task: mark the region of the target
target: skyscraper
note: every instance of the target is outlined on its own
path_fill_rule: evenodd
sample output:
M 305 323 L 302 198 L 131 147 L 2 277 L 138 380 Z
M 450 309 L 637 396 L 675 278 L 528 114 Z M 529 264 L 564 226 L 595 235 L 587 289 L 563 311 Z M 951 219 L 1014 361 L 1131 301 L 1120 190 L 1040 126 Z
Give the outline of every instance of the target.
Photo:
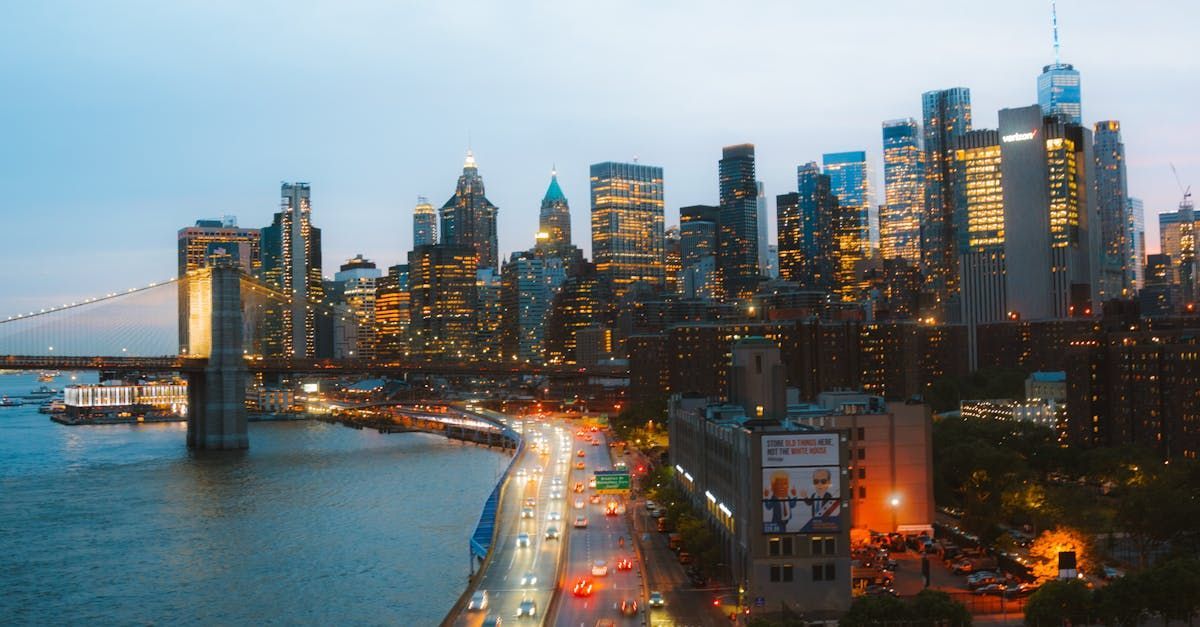
M 1173 282 L 1179 286 L 1179 294 L 1183 304 L 1194 303 L 1197 295 L 1197 280 L 1200 276 L 1197 258 L 1197 233 L 1200 229 L 1195 214 L 1193 202 L 1188 194 L 1181 201 L 1176 212 L 1159 214 L 1160 252 L 1170 257 L 1170 265 L 1173 269 Z
M 545 243 L 551 246 L 571 245 L 571 234 L 570 215 L 568 203 L 557 180 L 556 170 L 552 170 L 552 177 L 547 190 L 541 204 L 539 219 L 539 230 L 547 235 Z
M 921 246 L 925 285 L 921 316 L 932 315 L 943 322 L 956 313 L 959 285 L 957 228 L 962 217 L 955 217 L 952 172 L 954 166 L 953 141 L 971 129 L 970 91 L 963 86 L 927 92 L 922 95 L 925 166 L 924 203 L 925 215 L 921 225 Z
M 1130 250 L 1130 257 L 1127 267 L 1129 275 L 1129 282 L 1136 290 L 1140 290 L 1144 285 L 1144 267 L 1146 254 L 1145 242 L 1144 208 L 1142 199 L 1127 196 L 1127 210 L 1128 232 L 1132 234 L 1132 240 Z
M 768 198 L 765 193 L 763 181 L 757 181 L 757 234 L 759 275 L 763 277 L 769 277 L 771 265 L 768 248 L 769 244 L 768 225 Z
M 824 172 L 829 177 L 831 193 L 839 199 L 833 234 L 837 244 L 838 256 L 835 270 L 835 289 L 844 302 L 858 300 L 865 285 L 860 276 L 860 265 L 870 257 L 869 180 L 865 151 L 830 153 L 823 155 Z
M 272 225 L 262 229 L 263 279 L 270 287 L 291 300 L 285 303 L 276 301 L 276 310 L 267 312 L 265 322 L 267 326 L 263 351 L 267 356 L 314 357 L 317 343 L 316 332 L 316 311 L 324 296 L 321 269 L 321 231 L 311 223 L 310 187 L 308 183 L 285 183 L 281 184 L 280 211 L 275 214 Z
M 1096 204 L 1100 222 L 1100 248 L 1096 258 L 1100 265 L 1099 296 L 1101 300 L 1132 296 L 1133 288 L 1129 264 L 1132 256 L 1133 238 L 1129 217 L 1126 165 L 1123 145 L 1120 133 L 1120 122 L 1113 120 L 1097 122 L 1094 126 L 1094 144 Z
M 882 129 L 884 162 L 885 204 L 880 206 L 879 223 L 881 257 L 885 259 L 901 258 L 915 266 L 920 263 L 920 234 L 924 188 L 924 168 L 920 126 L 914 118 L 884 121 Z
M 663 172 L 661 167 L 627 163 L 605 162 L 591 165 L 590 170 L 592 249 L 596 270 L 601 278 L 610 286 L 613 297 L 620 299 L 634 282 L 642 281 L 657 289 L 662 288 L 665 280 L 665 267 Z
M 375 306 L 377 346 L 375 355 L 382 360 L 403 360 L 408 358 L 409 348 L 409 328 L 410 318 L 409 303 L 410 297 L 409 270 L 408 264 L 399 264 L 388 268 L 388 274 L 377 280 Z
M 260 229 L 238 228 L 234 216 L 226 216 L 220 220 L 198 220 L 193 227 L 186 227 L 179 230 L 177 239 L 178 259 L 177 276 L 181 279 L 178 283 L 179 303 L 179 336 L 180 354 L 190 353 L 189 343 L 191 292 L 192 285 L 190 281 L 182 280 L 188 272 L 208 266 L 212 259 L 218 257 L 231 257 L 243 273 L 257 277 L 261 270 L 261 233 Z M 252 344 L 256 329 L 248 329 L 242 336 Z M 256 352 L 261 347 L 254 347 Z
M 413 247 L 431 245 L 438 243 L 437 230 L 437 214 L 434 208 L 425 197 L 419 196 L 413 213 Z
M 354 324 L 355 330 L 353 341 L 349 343 L 344 355 L 335 354 L 334 357 L 349 357 L 359 359 L 372 359 L 376 357 L 377 334 L 376 313 L 377 291 L 377 281 L 383 276 L 374 263 L 359 254 L 342 265 L 333 278 L 340 296 L 338 304 L 342 305 Z
M 803 289 L 832 291 L 837 252 L 833 229 L 837 200 L 830 192 L 830 177 L 822 173 L 818 163 L 811 162 L 797 166 L 798 193 L 777 196 L 777 220 L 780 278 L 798 283 Z
M 682 275 L 682 292 L 686 298 L 699 298 L 709 300 L 719 299 L 722 293 L 716 270 L 716 261 L 720 207 L 703 205 L 680 207 L 680 243 Z
M 536 248 L 528 251 L 513 253 L 508 263 L 503 266 L 501 299 L 503 304 L 501 331 L 501 353 L 503 361 L 516 361 L 543 363 L 545 354 L 544 331 L 547 316 L 553 299 L 566 279 L 570 263 L 545 248 Z
M 474 359 L 477 339 L 477 253 L 469 246 L 440 244 L 418 247 L 409 253 L 409 322 L 411 355 L 426 360 L 462 361 Z
M 1080 73 L 1070 64 L 1061 63 L 1059 57 L 1059 43 L 1057 21 L 1056 6 L 1052 1 L 1052 18 L 1053 44 L 1055 60 L 1053 64 L 1044 66 L 1037 82 L 1038 103 L 1045 116 L 1054 117 L 1066 123 L 1082 125 L 1081 106 Z
M 962 321 L 971 325 L 1002 321 L 1008 318 L 1006 290 L 1005 253 L 1005 206 L 1003 200 L 1000 137 L 996 130 L 973 130 L 954 140 L 955 163 L 953 178 L 956 183 L 956 209 L 965 217 L 959 245 L 961 280 Z M 969 363 L 975 363 L 972 349 Z
M 1089 316 L 1099 311 L 1095 286 L 1099 276 L 1092 253 L 1099 244 L 1097 225 L 1091 220 L 1094 213 L 1092 138 L 1090 129 L 1044 118 L 1040 106 L 1003 109 L 999 113 L 1004 222 L 1007 309 L 1026 319 L 1063 318 L 1073 316 Z
M 748 298 L 753 295 L 759 279 L 758 226 L 758 187 L 755 176 L 755 153 L 752 143 L 724 147 L 719 165 L 720 211 L 718 241 L 717 265 L 726 299 Z
M 441 243 L 469 247 L 476 252 L 477 268 L 492 268 L 498 272 L 497 207 L 486 198 L 484 185 L 472 152 L 468 150 L 462 174 L 458 180 L 455 193 L 441 208 Z

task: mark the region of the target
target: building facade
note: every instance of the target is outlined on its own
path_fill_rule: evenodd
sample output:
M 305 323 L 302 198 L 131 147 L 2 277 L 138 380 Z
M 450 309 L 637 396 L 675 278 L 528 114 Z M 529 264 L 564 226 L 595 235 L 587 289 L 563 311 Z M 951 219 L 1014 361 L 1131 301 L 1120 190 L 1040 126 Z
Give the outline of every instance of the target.
M 1099 274 L 1098 296 L 1102 301 L 1114 298 L 1128 298 L 1134 294 L 1133 274 L 1129 265 L 1134 254 L 1134 235 L 1129 214 L 1130 209 L 1124 147 L 1121 137 L 1119 122 L 1113 119 L 1094 123 L 1094 140 L 1095 204 L 1099 219 L 1100 239 L 1100 248 L 1097 255 Z
M 823 154 L 824 173 L 829 177 L 831 194 L 838 198 L 833 234 L 838 253 L 834 274 L 835 290 L 844 302 L 861 300 L 865 286 L 860 275 L 860 264 L 871 257 L 869 175 L 865 152 L 861 151 Z
M 542 201 L 539 216 L 539 231 L 546 234 L 545 243 L 551 246 L 565 246 L 571 244 L 571 235 L 570 212 L 568 202 L 558 182 L 556 171 L 552 170 L 551 180 Z
M 932 317 L 940 321 L 949 321 L 957 314 L 959 286 L 957 219 L 955 213 L 953 175 L 954 141 L 972 129 L 970 91 L 963 86 L 948 89 L 925 92 L 922 97 L 925 166 L 924 203 L 925 211 L 921 236 L 922 264 L 925 276 L 925 289 L 922 306 L 924 317 Z
M 427 198 L 419 195 L 413 214 L 413 247 L 433 245 L 438 243 L 437 214 L 432 204 L 429 203 Z
M 321 230 L 312 225 L 310 188 L 309 183 L 281 183 L 280 211 L 275 214 L 272 225 L 262 229 L 262 276 L 265 283 L 278 294 L 278 298 L 267 300 L 270 304 L 264 315 L 263 353 L 268 356 L 289 357 L 314 357 L 317 349 L 317 312 L 324 298 L 321 257 Z
M 915 266 L 920 265 L 920 233 L 924 199 L 924 162 L 919 123 L 914 118 L 885 121 L 882 126 L 884 166 L 885 203 L 880 205 L 879 220 L 879 246 L 882 259 L 903 259 Z
M 1037 80 L 1038 104 L 1046 117 L 1053 117 L 1065 123 L 1078 125 L 1082 124 L 1081 105 L 1080 74 L 1071 64 L 1055 63 L 1044 67 Z
M 421 360 L 461 361 L 474 359 L 477 340 L 477 297 L 476 292 L 478 253 L 473 247 L 440 244 L 418 247 L 409 253 L 409 336 L 411 356 Z
M 663 172 L 661 167 L 627 163 L 605 162 L 591 165 L 590 171 L 592 244 L 593 258 L 598 273 L 609 285 L 615 298 L 620 298 L 634 282 L 644 282 L 655 288 L 662 288 L 665 281 L 665 268 Z
M 466 246 L 475 251 L 478 268 L 489 268 L 499 272 L 498 258 L 497 221 L 498 208 L 486 198 L 484 185 L 472 152 L 468 150 L 462 173 L 458 180 L 455 193 L 441 208 L 441 243 L 456 246 Z
M 258 277 L 261 272 L 261 233 L 260 229 L 238 228 L 234 216 L 226 216 L 220 220 L 198 220 L 194 226 L 180 229 L 177 238 L 178 264 L 177 268 L 179 303 L 179 352 L 184 355 L 189 354 L 190 306 L 193 283 L 186 278 L 189 272 L 206 267 L 214 257 L 231 257 L 242 272 L 252 277 Z M 253 329 L 246 329 L 242 336 L 247 340 L 247 348 L 255 354 L 259 352 L 252 339 L 259 335 Z
M 717 266 L 725 296 L 729 299 L 745 299 L 752 295 L 757 285 L 759 277 L 758 202 L 758 188 L 755 171 L 755 152 L 752 143 L 724 147 L 719 167 L 720 208 L 718 232 Z

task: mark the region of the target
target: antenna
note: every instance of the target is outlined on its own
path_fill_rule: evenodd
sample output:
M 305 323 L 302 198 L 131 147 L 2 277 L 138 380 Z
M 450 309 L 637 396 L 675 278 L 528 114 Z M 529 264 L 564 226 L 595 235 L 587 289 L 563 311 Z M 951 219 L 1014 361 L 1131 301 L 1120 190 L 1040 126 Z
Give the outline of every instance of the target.
M 1058 34 L 1056 4 L 1056 0 L 1051 0 L 1052 12 L 1052 20 L 1053 42 L 1055 64 L 1056 66 L 1060 64 L 1059 52 L 1060 46 Z

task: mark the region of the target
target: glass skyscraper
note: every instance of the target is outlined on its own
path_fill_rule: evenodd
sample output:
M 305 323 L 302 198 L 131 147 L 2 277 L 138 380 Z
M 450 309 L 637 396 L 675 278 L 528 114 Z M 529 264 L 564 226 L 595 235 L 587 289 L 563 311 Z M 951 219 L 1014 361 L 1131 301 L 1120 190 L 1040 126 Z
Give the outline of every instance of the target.
M 1127 196 L 1127 213 L 1128 229 L 1132 236 L 1129 261 L 1127 267 L 1130 277 L 1129 282 L 1138 291 L 1144 286 L 1145 242 L 1144 208 L 1142 199 Z
M 262 271 L 265 282 L 276 291 L 291 297 L 287 304 L 268 298 L 270 311 L 265 312 L 264 320 L 267 327 L 265 334 L 263 351 L 266 356 L 313 357 L 316 351 L 316 312 L 325 295 L 321 270 L 321 231 L 311 223 L 310 187 L 308 183 L 283 183 L 281 185 L 280 211 L 274 215 L 273 224 L 262 229 Z
M 615 298 L 621 298 L 633 282 L 644 282 L 655 288 L 661 288 L 665 280 L 665 260 L 663 171 L 661 167 L 638 164 L 604 162 L 590 166 L 592 248 L 594 261 L 599 277 L 606 282 Z
M 486 198 L 484 185 L 472 153 L 468 151 L 462 174 L 458 180 L 455 193 L 441 208 L 441 243 L 468 247 L 476 251 L 478 268 L 490 268 L 498 272 L 497 207 Z
M 437 214 L 433 206 L 425 197 L 420 196 L 414 209 L 413 220 L 413 247 L 437 244 Z
M 717 265 L 726 299 L 753 297 L 759 279 L 758 202 L 758 187 L 755 174 L 755 153 L 752 143 L 724 147 L 719 166 L 720 210 Z
M 1132 296 L 1132 274 L 1128 265 L 1132 256 L 1133 236 L 1128 217 L 1128 202 L 1127 179 L 1124 149 L 1118 120 L 1098 121 L 1094 126 L 1093 154 L 1095 165 L 1096 187 L 1096 204 L 1100 220 L 1100 249 L 1096 259 L 1100 262 L 1099 285 L 1101 300 Z
M 1065 122 L 1077 125 L 1081 124 L 1081 106 L 1080 73 L 1070 64 L 1056 63 L 1043 67 L 1043 72 L 1039 75 L 1037 83 L 1039 105 L 1046 116 L 1055 117 Z
M 797 193 L 777 196 L 777 216 L 779 271 L 781 278 L 798 283 L 804 289 L 831 290 L 833 286 L 833 271 L 836 255 L 836 242 L 832 234 L 837 202 L 830 190 L 830 177 L 822 173 L 818 163 L 811 162 L 797 166 Z
M 952 301 L 958 297 L 959 284 L 957 227 L 963 218 L 955 215 L 954 190 L 952 175 L 954 164 L 953 144 L 956 139 L 971 130 L 971 109 L 969 88 L 956 87 L 927 92 L 922 95 L 925 160 L 924 206 L 925 214 L 921 229 L 921 250 L 925 284 L 921 315 L 932 315 L 945 322 L 948 315 L 957 312 L 957 307 Z
M 565 196 L 557 180 L 556 171 L 552 170 L 552 177 L 541 204 L 539 219 L 539 231 L 546 234 L 544 243 L 551 246 L 563 246 L 571 244 L 571 231 L 569 205 Z
M 884 163 L 885 203 L 881 207 L 879 218 L 880 246 L 881 256 L 885 259 L 901 258 L 916 267 L 920 262 L 920 233 L 924 188 L 924 168 L 920 126 L 913 118 L 885 121 L 882 128 Z
M 838 253 L 837 264 L 834 270 L 836 290 L 844 301 L 853 301 L 859 298 L 864 284 L 859 275 L 859 264 L 870 257 L 869 186 L 869 175 L 864 151 L 823 154 L 824 173 L 829 177 L 831 192 L 838 200 L 833 236 L 837 244 Z

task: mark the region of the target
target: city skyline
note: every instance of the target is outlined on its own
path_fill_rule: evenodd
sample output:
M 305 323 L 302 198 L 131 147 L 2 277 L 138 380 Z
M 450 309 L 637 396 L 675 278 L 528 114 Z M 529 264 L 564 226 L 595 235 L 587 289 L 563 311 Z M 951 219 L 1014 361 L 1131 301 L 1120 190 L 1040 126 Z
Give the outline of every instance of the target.
M 474 149 L 499 217 L 500 259 L 532 244 L 547 173 L 556 164 L 566 197 L 584 199 L 590 163 L 632 160 L 663 167 L 667 225 L 677 224 L 679 206 L 718 202 L 716 152 L 721 146 L 750 141 L 756 145 L 758 174 L 768 197 L 795 191 L 795 167 L 828 152 L 865 149 L 872 171 L 873 205 L 882 202 L 881 121 L 920 115 L 921 92 L 961 85 L 972 89 L 973 128 L 996 128 L 998 109 L 1034 104 L 1039 71 L 1054 61 L 1046 3 L 989 8 L 988 18 L 1010 43 L 1001 52 L 962 46 L 980 15 L 949 16 L 949 3 L 932 5 L 922 14 L 948 36 L 911 57 L 870 49 L 855 52 L 859 61 L 882 71 L 870 95 L 833 89 L 822 99 L 784 85 L 809 51 L 848 52 L 835 38 L 845 29 L 878 38 L 894 23 L 919 19 L 882 4 L 869 19 L 832 7 L 762 6 L 755 13 L 727 16 L 706 4 L 661 38 L 636 42 L 663 62 L 631 73 L 630 80 L 653 98 L 595 97 L 598 87 L 568 70 L 604 42 L 608 17 L 597 16 L 586 26 L 557 6 L 505 23 L 517 34 L 562 22 L 542 46 L 519 52 L 494 49 L 474 40 L 500 9 L 478 6 L 471 19 L 457 21 L 437 8 L 312 8 L 289 13 L 288 22 L 314 37 L 306 49 L 274 35 L 262 44 L 254 38 L 272 17 L 173 6 L 141 13 L 142 19 L 93 32 L 86 6 L 62 16 L 34 7 L 10 21 L 9 58 L 30 61 L 10 69 L 15 100 L 2 106 L 16 130 L 5 160 L 11 233 L 50 233 L 49 238 L 8 237 L 2 254 L 10 270 L 0 282 L 0 298 L 15 312 L 165 278 L 175 265 L 171 233 L 200 219 L 235 214 L 241 227 L 264 227 L 277 207 L 274 187 L 282 180 L 311 182 L 315 222 L 325 229 L 326 270 L 360 252 L 386 266 L 402 261 L 411 246 L 412 208 L 417 196 L 449 197 L 466 148 Z M 1166 35 L 1188 19 L 1155 20 L 1157 63 L 1150 69 L 1110 48 L 1114 30 L 1135 50 L 1144 14 L 1113 20 L 1093 4 L 1061 3 L 1062 61 L 1081 71 L 1084 124 L 1106 119 L 1120 120 L 1129 164 L 1129 194 L 1146 202 L 1147 254 L 1158 250 L 1157 214 L 1174 210 L 1180 193 L 1166 163 L 1175 163 L 1186 186 L 1200 167 L 1186 147 L 1197 126 L 1184 115 L 1183 98 L 1137 103 L 1140 86 L 1189 73 L 1187 38 Z M 467 61 L 485 63 L 484 85 L 498 89 L 490 107 L 453 105 L 437 116 L 453 67 Z M 729 107 L 711 79 L 733 63 L 772 91 L 758 102 Z M 751 28 L 763 52 L 723 59 L 705 44 L 726 16 Z M 422 27 L 444 39 L 437 49 L 447 63 L 415 67 L 405 59 L 421 42 Z M 829 27 L 805 46 L 785 47 L 768 37 L 789 25 Z M 566 97 L 544 105 L 523 91 L 549 71 Z M 264 90 L 286 90 L 298 77 L 311 84 L 290 107 L 269 107 Z M 587 206 L 577 206 L 571 220 L 579 244 L 591 258 Z M 229 35 L 228 47 L 215 47 L 186 34 L 207 24 Z M 649 18 L 628 37 L 652 34 L 657 10 L 635 7 Z M 807 84 L 834 84 L 828 70 L 802 65 L 815 73 Z M 26 270 L 47 243 L 55 245 L 51 261 Z M 338 73 L 377 54 L 380 64 Z M 403 23 L 411 42 L 384 27 Z M 106 242 L 103 253 L 84 243 Z M 774 242 L 774 208 L 767 222 Z M 888 73 L 890 63 L 911 71 Z

